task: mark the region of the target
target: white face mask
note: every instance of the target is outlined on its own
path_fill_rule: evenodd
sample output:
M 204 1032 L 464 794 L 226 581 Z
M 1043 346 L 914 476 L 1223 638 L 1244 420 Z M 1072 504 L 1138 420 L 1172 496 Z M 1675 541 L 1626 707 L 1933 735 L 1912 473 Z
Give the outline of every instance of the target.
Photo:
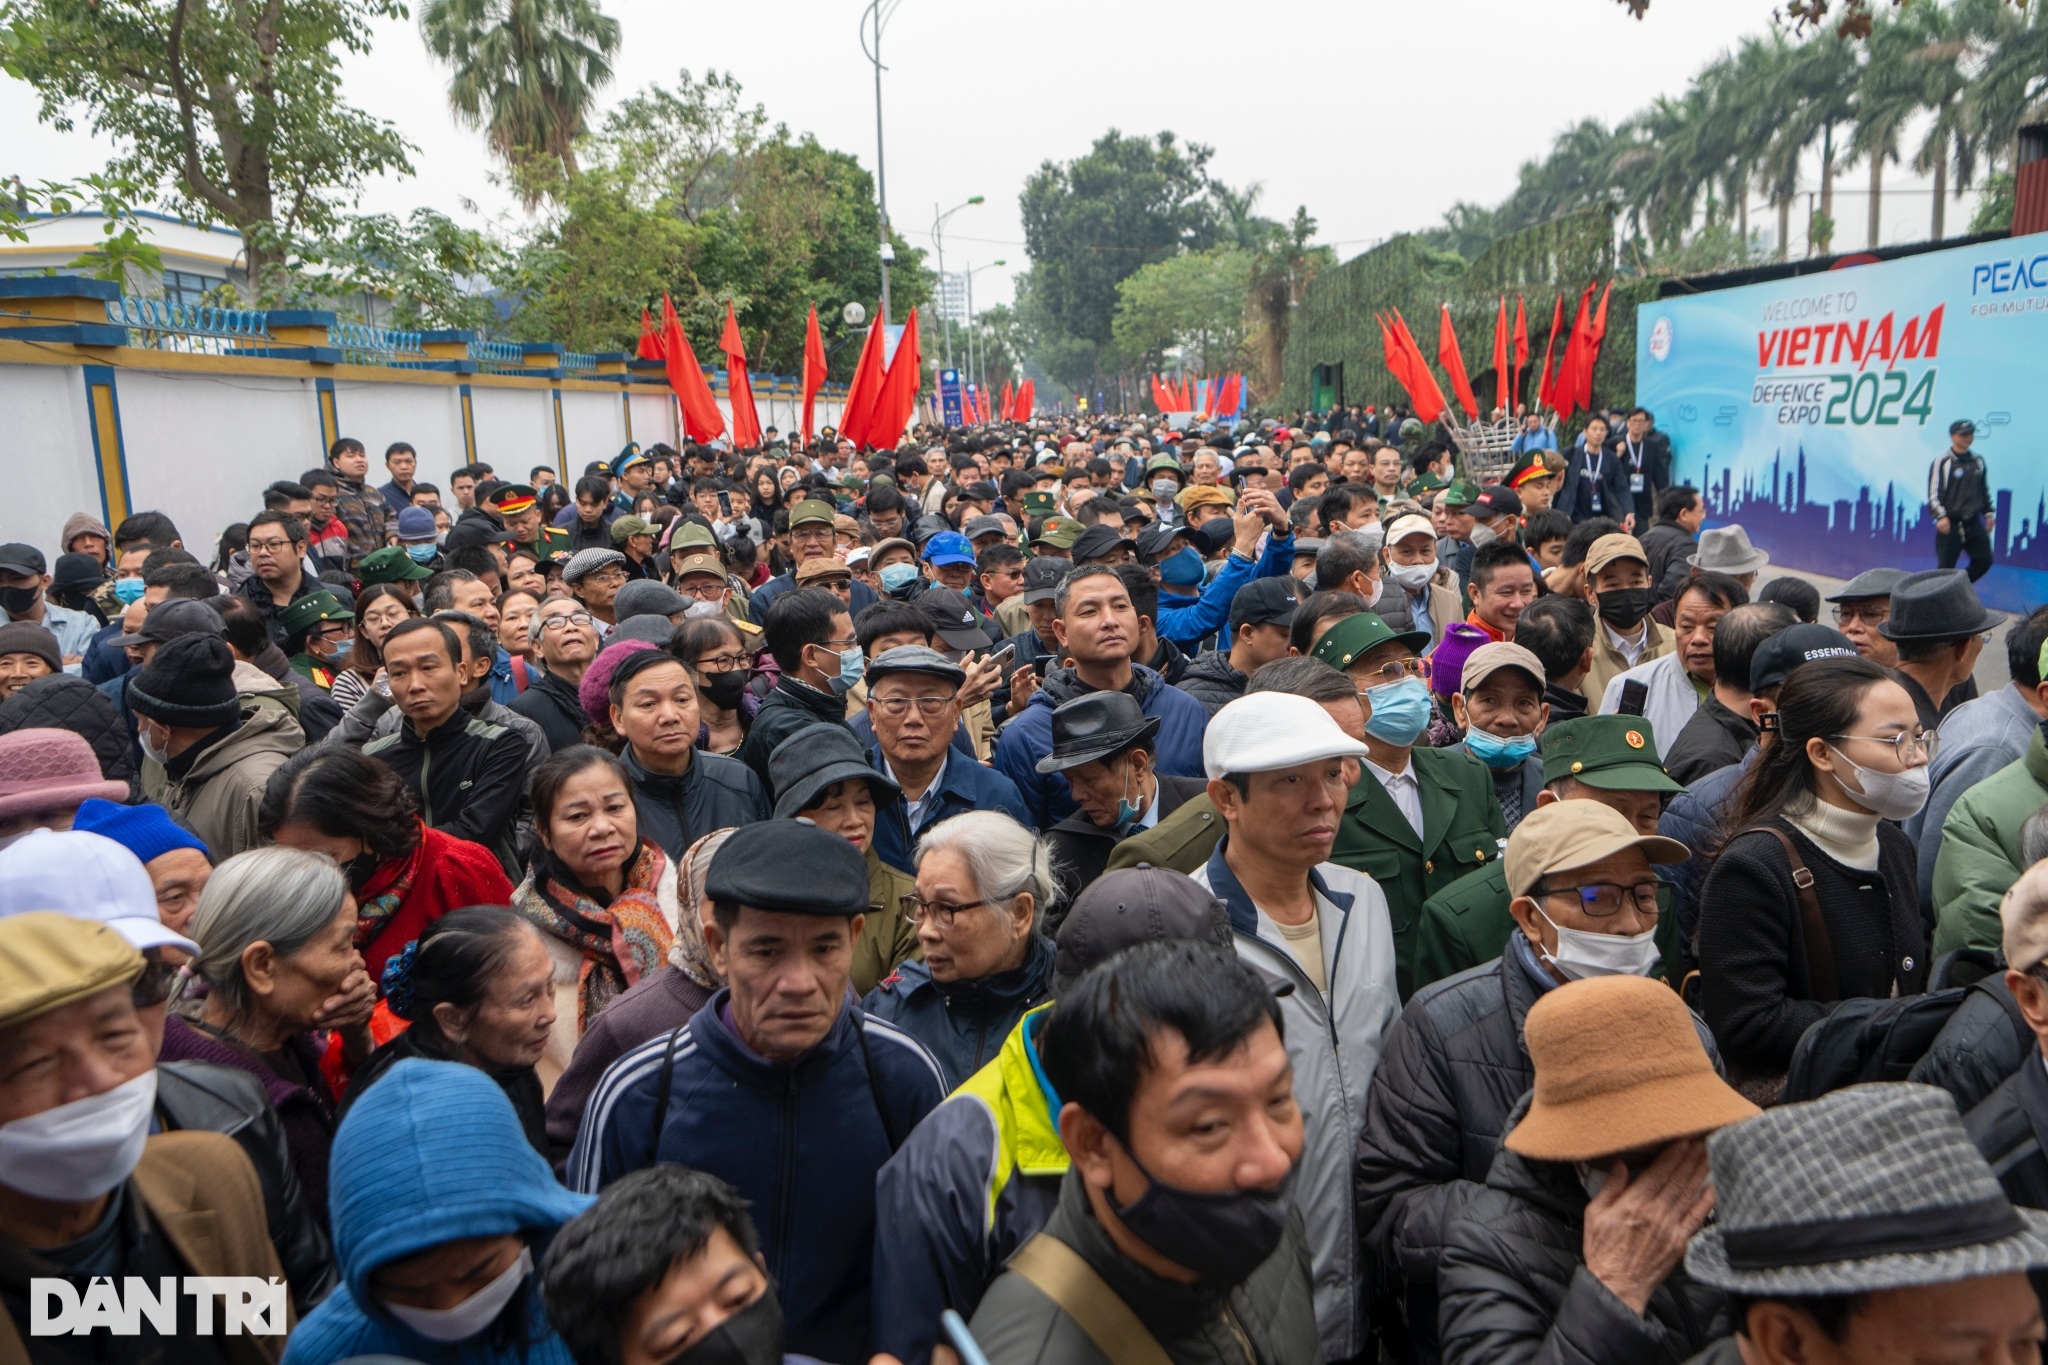
M 1929 797 L 1931 778 L 1929 768 L 1924 764 L 1895 773 L 1883 772 L 1862 767 L 1830 745 L 1830 751 L 1855 774 L 1855 785 L 1843 780 L 1842 785 L 1854 801 L 1870 813 L 1889 820 L 1902 821 L 1920 813 Z
M 480 1334 L 492 1324 L 532 1271 L 531 1249 L 523 1248 L 519 1257 L 507 1270 L 467 1299 L 449 1309 L 425 1309 L 387 1302 L 382 1305 L 396 1320 L 417 1334 L 430 1340 L 446 1343 L 462 1342 Z
M 147 757 L 153 760 L 160 766 L 167 764 L 169 756 L 166 744 L 156 739 L 156 731 L 151 723 L 145 722 L 138 724 L 137 735 L 140 746 Z
M 1655 928 L 1633 936 L 1612 935 L 1564 928 L 1538 910 L 1558 935 L 1558 947 L 1554 955 L 1537 945 L 1537 954 L 1569 980 L 1611 975 L 1648 976 L 1662 958 L 1655 940 Z
M 146 1142 L 156 1091 L 155 1068 L 113 1088 L 0 1126 L 0 1184 L 42 1199 L 80 1203 L 100 1197 L 126 1180 L 138 1163 Z
M 1434 562 L 1415 565 L 1390 565 L 1390 575 L 1408 593 L 1418 593 L 1428 586 L 1438 568 Z

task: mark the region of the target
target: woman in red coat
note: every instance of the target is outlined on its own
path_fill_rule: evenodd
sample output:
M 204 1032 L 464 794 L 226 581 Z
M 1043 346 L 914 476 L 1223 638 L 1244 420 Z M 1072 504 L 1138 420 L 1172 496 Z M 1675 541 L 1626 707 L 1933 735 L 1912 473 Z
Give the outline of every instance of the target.
M 509 906 L 513 889 L 494 855 L 482 846 L 424 826 L 411 790 L 388 766 L 350 746 L 336 744 L 306 749 L 291 758 L 271 777 L 258 815 L 262 835 L 278 844 L 326 854 L 342 866 L 359 907 L 355 943 L 372 981 L 380 981 L 385 963 L 418 937 L 426 925 L 449 911 L 474 905 Z

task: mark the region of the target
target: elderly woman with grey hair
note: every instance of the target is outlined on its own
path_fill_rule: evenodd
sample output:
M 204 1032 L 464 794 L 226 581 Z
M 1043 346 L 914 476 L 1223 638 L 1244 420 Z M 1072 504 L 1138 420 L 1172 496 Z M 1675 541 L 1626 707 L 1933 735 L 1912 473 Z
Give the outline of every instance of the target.
M 994 1058 L 1011 1029 L 1026 1012 L 1050 998 L 1054 951 L 1040 926 L 1060 887 L 1046 841 L 1001 811 L 970 811 L 933 826 L 918 843 L 916 892 L 903 898 L 903 913 L 915 929 L 924 960 L 904 962 L 863 1000 L 863 1009 L 908 1031 L 939 1060 L 949 1086 L 957 1086 Z
M 323 1031 L 338 1034 L 351 1064 L 366 1058 L 374 1044 L 367 1024 L 375 1004 L 374 990 L 354 941 L 358 911 L 345 875 L 332 858 L 286 847 L 268 847 L 237 854 L 213 870 L 188 931 L 202 950 L 187 968 L 166 1027 L 161 1059 L 206 1061 L 245 1071 L 260 1081 L 280 1118 L 292 1163 L 306 1194 L 307 1207 L 326 1225 L 329 1149 L 335 1129 L 335 1098 L 320 1068 Z

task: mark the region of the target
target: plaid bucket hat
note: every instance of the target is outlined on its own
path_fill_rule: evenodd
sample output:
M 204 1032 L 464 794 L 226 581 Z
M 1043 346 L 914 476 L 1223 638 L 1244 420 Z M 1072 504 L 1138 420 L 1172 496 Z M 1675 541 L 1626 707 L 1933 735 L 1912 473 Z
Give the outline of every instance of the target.
M 1861 1293 L 1963 1280 L 2048 1266 L 2048 1213 L 2015 1208 L 1965 1130 L 1952 1097 L 1936 1087 L 1901 1082 L 1852 1086 L 1808 1103 L 1782 1106 L 1712 1135 L 1707 1144 L 1717 1195 L 1715 1223 L 1692 1237 L 1685 1265 L 1695 1280 L 1749 1296 Z

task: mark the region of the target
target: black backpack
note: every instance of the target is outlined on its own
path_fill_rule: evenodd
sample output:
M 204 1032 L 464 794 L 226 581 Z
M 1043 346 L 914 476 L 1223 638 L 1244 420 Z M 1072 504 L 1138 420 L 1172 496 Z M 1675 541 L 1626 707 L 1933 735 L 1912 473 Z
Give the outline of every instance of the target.
M 1787 1103 L 1811 1100 L 1841 1088 L 1861 1083 L 1905 1080 L 1959 1007 L 1972 991 L 1983 991 L 1999 1002 L 2017 1031 L 2031 1044 L 2033 1035 L 2008 992 L 1997 988 L 2002 962 L 1987 950 L 1965 948 L 1949 953 L 1933 964 L 1926 994 L 1897 998 L 1861 998 L 1844 1001 L 1805 1031 L 1793 1052 L 1781 1101 Z M 1956 979 L 1972 980 L 1968 985 L 1948 985 Z

